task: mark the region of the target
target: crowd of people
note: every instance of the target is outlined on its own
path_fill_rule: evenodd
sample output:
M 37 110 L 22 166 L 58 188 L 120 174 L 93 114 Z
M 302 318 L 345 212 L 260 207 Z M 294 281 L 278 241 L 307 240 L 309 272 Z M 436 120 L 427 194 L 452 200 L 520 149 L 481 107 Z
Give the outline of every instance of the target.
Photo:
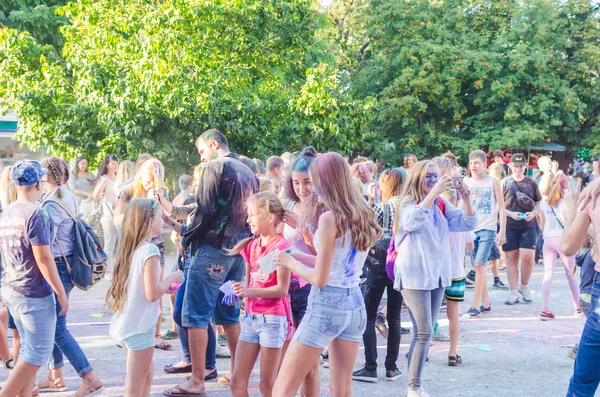
M 408 397 L 427 396 L 422 379 L 431 339 L 449 340 L 448 366 L 459 367 L 459 303 L 465 299 L 465 288 L 474 289 L 468 317 L 487 315 L 494 309 L 488 291 L 488 268 L 493 274 L 492 288 L 507 291 L 505 304 L 534 303 L 529 287 L 537 251 L 542 251 L 544 268 L 539 319 L 546 321 L 555 319 L 548 302 L 558 256 L 564 268 L 576 314 L 589 315 L 580 343 L 568 352 L 577 360 L 567 396 L 593 396 L 600 381 L 597 365 L 600 311 L 600 284 L 595 246 L 600 228 L 598 158 L 589 175 L 566 175 L 550 157 L 538 158 L 538 180 L 526 176 L 527 160 L 523 154 L 494 153 L 491 162 L 481 149 L 470 153 L 466 170 L 452 153 L 420 161 L 409 153 L 401 166 L 382 170 L 376 163 L 361 157 L 349 161 L 336 152 L 319 154 L 311 147 L 263 161 L 235 155 L 221 131 L 210 129 L 195 141 L 201 161 L 192 174 L 179 177 L 179 192 L 171 201 L 162 161 L 144 153 L 134 163 L 108 154 L 95 175 L 88 170 L 88 160 L 82 156 L 70 164 L 55 156 L 42 161 L 22 160 L 4 169 L 1 178 L 0 253 L 2 261 L 2 308 L 0 312 L 0 359 L 11 372 L 0 392 L 0 397 L 28 396 L 67 389 L 62 371 L 65 355 L 82 380 L 74 397 L 101 395 L 105 386 L 67 326 L 69 296 L 75 284 L 71 272 L 77 265 L 76 219 L 81 218 L 101 232 L 107 263 L 104 276 L 110 283 L 105 302 L 112 315 L 109 333 L 128 354 L 124 396 L 149 396 L 154 374 L 153 349 L 171 349 L 170 339 L 179 338 L 183 353 L 181 361 L 163 368 L 169 374 L 190 374 L 180 385 L 163 392 L 167 396 L 199 396 L 205 394 L 205 382 L 214 379 L 229 385 L 233 396 L 247 396 L 250 376 L 260 355 L 260 393 L 265 396 L 318 396 L 320 392 L 319 362 L 325 356 L 332 396 L 351 396 L 352 381 L 377 382 L 377 330 L 386 338 L 385 379 L 392 382 L 402 377 L 397 365 L 401 335 L 412 332 L 406 379 Z M 232 370 L 219 378 L 215 362 L 223 339 L 226 343 Z M 173 325 L 166 335 L 160 334 L 164 294 L 170 295 Z M 172 230 L 171 239 L 178 249 L 177 261 L 166 261 L 164 227 Z M 444 301 L 449 324 L 449 336 L 444 335 L 436 324 Z M 365 366 L 354 371 L 361 341 L 365 348 Z M 402 307 L 407 309 L 413 331 L 401 327 Z M 48 378 L 36 385 L 36 375 L 41 366 L 48 366 Z M 508 287 L 500 278 L 499 270 L 506 269 Z M 574 276 L 577 265 L 581 268 L 580 286 Z M 7 338 L 7 328 L 12 332 L 12 353 Z M 387 305 L 380 305 L 385 292 Z

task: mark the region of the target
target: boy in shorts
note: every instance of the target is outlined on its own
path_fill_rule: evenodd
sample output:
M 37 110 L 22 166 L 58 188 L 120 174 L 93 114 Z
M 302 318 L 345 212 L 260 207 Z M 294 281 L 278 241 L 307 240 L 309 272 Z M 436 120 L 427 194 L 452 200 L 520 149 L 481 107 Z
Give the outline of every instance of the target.
M 473 266 L 476 274 L 473 304 L 467 314 L 471 317 L 477 317 L 482 313 L 487 313 L 491 311 L 491 306 L 489 299 L 485 267 L 489 260 L 494 240 L 499 244 L 504 244 L 505 240 L 506 220 L 504 200 L 500 183 L 497 179 L 490 175 L 486 175 L 487 161 L 487 154 L 480 150 L 474 150 L 469 156 L 469 165 L 472 176 L 464 181 L 471 190 L 471 195 L 478 220 L 477 228 L 475 229 L 474 256 Z M 497 235 L 496 231 L 498 222 L 501 227 Z
M 39 204 L 42 193 L 40 179 L 46 172 L 37 161 L 25 160 L 16 163 L 12 170 L 12 178 L 18 194 L 17 200 L 6 208 L 0 217 L 0 246 L 3 262 L 2 297 L 12 316 L 21 338 L 22 347 L 17 364 L 0 392 L 0 397 L 30 396 L 34 387 L 36 373 L 42 365 L 46 365 L 54 346 L 54 334 L 57 315 L 54 293 L 57 295 L 61 308 L 60 316 L 66 314 L 69 306 L 67 297 L 54 262 L 51 250 L 51 229 L 52 225 L 45 211 Z

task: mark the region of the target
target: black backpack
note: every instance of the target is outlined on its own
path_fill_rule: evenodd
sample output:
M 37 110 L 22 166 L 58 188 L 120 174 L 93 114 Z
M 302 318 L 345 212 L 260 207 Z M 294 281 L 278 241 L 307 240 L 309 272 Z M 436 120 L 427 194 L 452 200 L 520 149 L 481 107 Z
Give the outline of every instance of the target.
M 386 265 L 388 250 L 392 235 L 392 231 L 388 229 L 384 228 L 381 236 L 369 250 L 366 262 L 366 266 L 369 271 L 373 271 L 386 273 Z M 383 203 L 383 223 L 385 226 L 389 225 L 389 221 L 391 216 L 390 205 L 388 202 Z
M 82 290 L 87 291 L 104 277 L 107 267 L 107 256 L 102 247 L 99 238 L 90 226 L 83 220 L 71 212 L 64 202 L 56 197 L 51 197 L 43 203 L 53 202 L 59 205 L 74 221 L 73 238 L 74 249 L 71 267 L 57 239 L 56 242 L 67 265 L 70 278 L 73 284 Z

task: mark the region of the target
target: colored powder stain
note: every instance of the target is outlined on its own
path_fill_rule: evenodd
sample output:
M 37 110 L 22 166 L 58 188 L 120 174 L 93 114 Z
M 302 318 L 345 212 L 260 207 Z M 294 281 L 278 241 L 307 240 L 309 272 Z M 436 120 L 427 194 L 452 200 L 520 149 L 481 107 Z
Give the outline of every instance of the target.
M 354 274 L 354 264 L 357 251 L 355 247 L 352 247 L 349 252 L 348 255 L 345 260 L 344 269 L 344 273 L 346 277 L 352 277 Z
M 225 206 L 227 203 L 227 201 L 223 199 L 219 199 L 218 203 L 220 204 L 218 205 Z

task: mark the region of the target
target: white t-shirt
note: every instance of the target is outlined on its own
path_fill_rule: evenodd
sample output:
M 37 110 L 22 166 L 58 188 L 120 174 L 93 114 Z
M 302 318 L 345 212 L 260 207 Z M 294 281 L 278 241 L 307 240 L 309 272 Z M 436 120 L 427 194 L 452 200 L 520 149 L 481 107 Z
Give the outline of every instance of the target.
M 145 295 L 144 280 L 144 272 L 145 262 L 150 258 L 154 256 L 160 257 L 160 253 L 158 247 L 154 244 L 145 242 L 133 252 L 128 282 L 127 283 L 127 297 L 122 312 L 118 312 L 113 315 L 110 326 L 110 335 L 119 342 L 131 336 L 148 332 L 150 329 L 156 326 L 160 312 L 159 300 L 152 302 L 148 302 Z M 160 277 L 160 267 L 157 267 L 157 277 Z
M 492 176 L 487 176 L 481 180 L 477 180 L 474 178 L 465 178 L 465 182 L 471 191 L 471 197 L 473 206 L 477 216 L 477 225 L 475 231 L 484 230 L 492 230 L 496 233 L 498 221 L 498 211 L 494 188 L 494 182 L 496 179 Z
M 544 198 L 540 205 L 544 215 L 545 221 L 543 233 L 544 237 L 558 237 L 563 235 L 564 229 L 555 217 L 558 216 L 562 223 L 564 225 L 567 218 L 568 208 L 564 199 L 562 199 L 556 204 L 554 208 L 551 208 L 546 197 Z
M 465 244 L 474 242 L 476 238 L 475 232 L 469 231 L 467 232 L 449 232 L 449 241 L 452 279 L 464 278 L 466 274 L 464 265 L 465 253 Z

